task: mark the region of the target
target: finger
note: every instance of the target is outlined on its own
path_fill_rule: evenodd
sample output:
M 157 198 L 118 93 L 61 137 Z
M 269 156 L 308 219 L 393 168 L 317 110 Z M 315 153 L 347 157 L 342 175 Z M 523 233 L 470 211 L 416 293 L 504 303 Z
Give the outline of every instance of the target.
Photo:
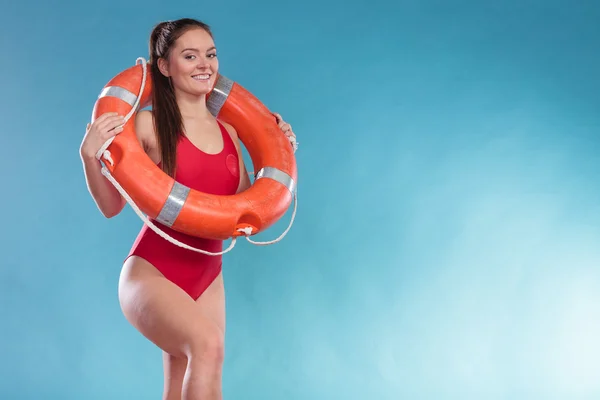
M 96 125 L 101 123 L 112 117 L 118 116 L 118 113 L 116 112 L 108 112 L 101 115 L 93 121 L 93 125 Z
M 104 133 L 103 134 L 102 136 L 104 140 L 107 140 L 123 131 L 123 127 L 119 126 L 115 128 Z
M 105 113 L 101 115 L 92 122 L 91 126 L 93 127 L 97 127 L 106 122 L 106 121 L 119 116 L 118 113 L 114 112 L 108 112 L 110 113 Z
M 108 118 L 104 121 L 98 125 L 98 130 L 102 132 L 104 132 L 113 129 L 118 126 L 124 124 L 124 117 L 120 116 L 116 115 L 118 116 L 113 116 Z
M 273 113 L 272 112 L 273 116 L 275 116 L 277 122 L 280 123 L 282 120 L 282 118 L 280 114 L 278 113 Z

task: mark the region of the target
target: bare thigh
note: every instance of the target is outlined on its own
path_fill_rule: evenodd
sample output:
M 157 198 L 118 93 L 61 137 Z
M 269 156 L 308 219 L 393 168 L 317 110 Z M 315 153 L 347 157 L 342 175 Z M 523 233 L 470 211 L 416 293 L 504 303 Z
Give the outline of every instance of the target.
M 225 333 L 225 301 L 223 277 L 221 272 L 217 277 L 202 295 L 196 301 L 197 306 L 204 315 L 212 320 L 219 328 L 224 339 Z M 174 398 L 178 398 L 179 396 L 187 365 L 187 358 L 175 356 L 167 352 L 163 351 L 164 377 L 166 391 L 172 393 Z
M 138 257 L 134 256 L 127 259 L 122 270 L 119 283 L 119 298 L 122 310 L 127 320 L 149 340 L 171 356 L 185 359 L 194 351 L 205 344 L 211 345 L 223 340 L 224 335 L 220 309 L 215 303 L 220 303 L 219 284 L 217 279 L 214 284 L 214 288 L 210 288 L 207 296 L 197 303 L 182 290 L 163 276 L 159 271 L 146 261 Z

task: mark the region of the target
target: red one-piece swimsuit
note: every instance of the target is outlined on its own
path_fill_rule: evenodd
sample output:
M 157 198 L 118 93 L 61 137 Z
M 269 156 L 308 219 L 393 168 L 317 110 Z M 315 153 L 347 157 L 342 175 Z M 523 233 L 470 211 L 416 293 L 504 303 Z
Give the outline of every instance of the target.
M 200 253 L 177 246 L 159 236 L 144 223 L 128 255 L 141 257 L 158 269 L 166 278 L 182 289 L 195 300 L 203 293 L 219 274 L 222 268 L 222 256 L 213 256 Z M 240 181 L 239 160 L 238 153 L 233 141 L 223 125 L 218 122 L 223 139 L 224 147 L 219 154 L 209 154 L 200 150 L 183 134 L 177 145 L 176 171 L 175 180 L 189 188 L 208 193 L 220 195 L 230 195 L 236 193 Z M 224 241 L 200 238 L 178 232 L 153 219 L 152 221 L 157 227 L 176 239 L 190 246 L 214 253 L 222 251 Z

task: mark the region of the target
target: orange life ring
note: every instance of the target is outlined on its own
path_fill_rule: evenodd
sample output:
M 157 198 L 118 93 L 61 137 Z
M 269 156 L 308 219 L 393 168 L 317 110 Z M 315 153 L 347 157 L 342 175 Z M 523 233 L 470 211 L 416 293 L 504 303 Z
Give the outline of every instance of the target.
M 145 64 L 130 67 L 117 75 L 105 85 L 94 106 L 92 120 L 107 112 L 115 112 L 128 117 L 121 133 L 115 136 L 101 154 L 105 167 L 138 207 L 149 217 L 177 231 L 201 238 L 225 239 L 257 234 L 272 225 L 285 214 L 290 205 L 296 190 L 297 172 L 294 150 L 286 136 L 281 132 L 273 115 L 255 96 L 238 84 L 220 74 L 207 99 L 207 106 L 214 116 L 234 127 L 251 158 L 256 173 L 254 183 L 245 191 L 229 196 L 208 194 L 191 189 L 175 181 L 154 164 L 141 147 L 135 133 L 135 112 L 150 104 L 152 85 L 149 72 Z

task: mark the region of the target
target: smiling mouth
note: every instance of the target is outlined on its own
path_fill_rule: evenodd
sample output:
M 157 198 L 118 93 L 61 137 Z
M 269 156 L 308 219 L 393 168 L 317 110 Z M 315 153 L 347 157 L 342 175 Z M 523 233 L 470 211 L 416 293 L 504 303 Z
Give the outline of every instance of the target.
M 192 76 L 193 79 L 199 81 L 205 81 L 209 79 L 210 78 L 210 74 L 200 74 Z

